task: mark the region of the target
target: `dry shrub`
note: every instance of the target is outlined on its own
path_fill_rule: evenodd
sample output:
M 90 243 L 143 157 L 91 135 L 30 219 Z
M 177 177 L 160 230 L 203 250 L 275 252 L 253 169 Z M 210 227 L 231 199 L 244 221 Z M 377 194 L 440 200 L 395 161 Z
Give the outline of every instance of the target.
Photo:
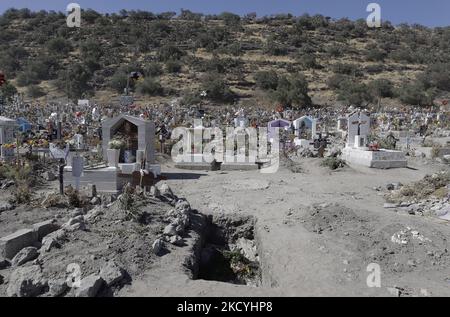
M 389 201 L 396 202 L 400 202 L 406 199 L 411 200 L 409 199 L 421 200 L 433 196 L 440 198 L 444 198 L 448 194 L 448 190 L 446 187 L 450 182 L 450 171 L 445 171 L 430 175 L 425 176 L 422 180 L 415 182 L 409 184 L 404 186 L 398 191 L 392 191 L 387 198 Z
M 442 148 L 442 146 L 438 144 L 434 144 L 432 147 L 431 154 L 431 156 L 433 159 L 439 157 L 439 154 Z
M 27 183 L 25 183 L 21 182 L 20 184 L 16 184 L 16 188 L 14 189 L 13 194 L 14 199 L 17 204 L 28 204 L 31 202 L 32 196 L 30 189 Z

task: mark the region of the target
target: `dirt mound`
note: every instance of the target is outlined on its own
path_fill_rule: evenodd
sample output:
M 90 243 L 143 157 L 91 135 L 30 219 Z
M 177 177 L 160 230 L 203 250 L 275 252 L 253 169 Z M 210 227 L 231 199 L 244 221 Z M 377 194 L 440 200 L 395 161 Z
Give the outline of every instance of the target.
M 427 227 L 415 228 L 412 226 L 406 226 L 403 224 L 397 223 L 383 227 L 381 230 L 374 232 L 368 237 L 371 241 L 365 255 L 366 260 L 380 264 L 385 271 L 396 272 L 411 272 L 417 270 L 429 270 L 436 271 L 446 269 L 450 263 L 449 244 L 447 237 L 444 233 Z
M 353 211 L 337 204 L 322 204 L 320 205 L 313 205 L 308 207 L 304 215 L 300 219 L 304 224 L 305 228 L 310 231 L 320 234 L 323 232 L 347 232 L 360 229 L 367 224 L 367 220 L 359 216 Z
M 431 270 L 435 271 L 446 269 L 450 263 L 449 242 L 445 233 L 428 226 L 418 228 L 400 223 L 394 223 L 387 225 L 377 224 L 376 219 L 371 219 L 362 211 L 358 214 L 352 210 L 336 204 L 323 204 L 308 207 L 300 219 L 307 230 L 318 234 L 322 234 L 333 241 L 342 245 L 349 251 L 355 254 L 355 258 L 364 263 L 376 263 L 380 265 L 384 272 L 398 273 L 403 272 L 411 272 L 417 270 Z
M 386 196 L 386 200 L 390 202 L 398 202 L 416 200 L 420 200 L 425 199 L 433 195 L 436 196 L 446 196 L 448 193 L 446 186 L 450 184 L 450 171 L 444 171 L 431 175 L 427 175 L 421 180 L 404 186 L 397 190 L 389 192 Z

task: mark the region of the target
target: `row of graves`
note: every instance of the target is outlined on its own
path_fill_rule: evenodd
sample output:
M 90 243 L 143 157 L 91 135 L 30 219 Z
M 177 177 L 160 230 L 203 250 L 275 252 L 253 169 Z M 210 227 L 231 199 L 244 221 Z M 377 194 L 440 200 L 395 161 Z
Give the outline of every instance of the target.
M 253 130 L 248 128 L 259 128 L 252 124 L 252 120 L 246 117 L 242 109 L 236 113 L 232 127 L 220 128 L 214 125 L 205 128 L 203 120 L 194 120 L 194 125 L 181 134 L 183 141 L 183 148 L 176 152 L 175 167 L 184 169 L 199 170 L 255 170 L 263 167 L 277 156 L 279 151 L 294 147 L 314 148 L 323 154 L 327 142 L 321 133 L 317 133 L 317 121 L 309 116 L 304 116 L 292 121 L 281 118 L 277 118 L 268 122 L 266 126 L 266 134 L 258 133 L 257 142 L 249 142 L 250 134 L 261 132 L 257 129 Z M 204 154 L 204 150 L 212 146 L 218 150 L 213 160 Z M 205 144 L 202 140 L 216 140 L 218 143 L 210 142 Z M 175 138 L 180 137 L 175 134 Z
M 371 140 L 371 119 L 365 112 L 357 110 L 344 117 L 339 117 L 337 121 L 337 131 L 342 132 L 342 136 L 346 139 L 345 147 L 342 151 L 341 158 L 349 163 L 373 168 L 386 169 L 407 167 L 407 160 L 404 152 L 393 149 L 383 149 L 378 143 Z M 191 128 L 185 137 L 189 146 L 184 150 L 182 158 L 177 161 L 176 167 L 190 169 L 248 170 L 260 168 L 268 159 L 262 155 L 258 148 L 262 145 L 260 140 L 258 144 L 252 146 L 245 142 L 239 142 L 239 137 L 245 140 L 249 121 L 242 112 L 234 120 L 234 127 L 237 132 L 232 141 L 226 138 L 225 142 L 235 142 L 234 153 L 225 153 L 224 160 L 214 161 L 204 160 L 203 151 L 204 145 L 199 143 L 203 138 L 204 127 L 200 124 Z M 281 118 L 277 118 L 267 123 L 267 142 L 273 146 L 275 142 L 279 142 L 279 148 L 290 146 L 298 148 L 304 148 L 316 150 L 319 157 L 323 157 L 325 149 L 329 143 L 324 131 L 318 132 L 317 120 L 309 116 L 304 116 L 292 121 Z M 288 134 L 290 138 L 283 138 L 283 134 Z
M 61 178 L 60 191 L 63 192 L 64 186 L 71 185 L 78 190 L 82 187 L 95 186 L 98 192 L 118 193 L 127 182 L 137 186 L 147 187 L 153 184 L 161 174 L 161 167 L 155 163 L 155 126 L 153 122 L 143 119 L 126 115 L 121 115 L 101 121 L 101 131 L 100 136 L 91 134 L 84 129 L 85 125 L 71 128 L 76 133 L 68 138 L 62 135 L 60 124 L 58 131 L 59 136 L 42 142 L 23 138 L 23 133 L 38 134 L 39 132 L 31 128 L 28 123 L 0 116 L 0 135 L 1 161 L 11 161 L 16 158 L 18 154 L 25 155 L 37 155 L 38 159 L 46 160 L 46 156 L 59 162 Z

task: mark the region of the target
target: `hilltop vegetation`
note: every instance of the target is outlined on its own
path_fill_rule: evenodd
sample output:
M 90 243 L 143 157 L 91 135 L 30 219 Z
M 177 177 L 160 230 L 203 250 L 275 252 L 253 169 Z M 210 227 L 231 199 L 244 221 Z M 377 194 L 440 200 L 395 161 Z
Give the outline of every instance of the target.
M 272 105 L 278 103 L 300 107 L 314 104 L 323 105 L 337 104 L 363 106 L 380 102 L 393 104 L 430 105 L 434 99 L 450 92 L 450 27 L 432 29 L 417 25 L 401 25 L 394 27 L 387 21 L 378 29 L 368 28 L 364 20 L 352 21 L 345 19 L 335 21 L 319 15 L 295 17 L 291 15 L 279 15 L 271 17 L 257 17 L 253 13 L 243 17 L 230 13 L 215 15 L 203 15 L 184 10 L 177 16 L 172 12 L 157 14 L 149 12 L 123 10 L 119 13 L 102 15 L 92 10 L 82 11 L 82 28 L 67 28 L 65 13 L 10 9 L 0 16 L 0 68 L 19 91 L 26 93 L 28 99 L 46 96 L 50 98 L 67 95 L 72 99 L 87 97 L 109 100 L 120 95 L 127 84 L 127 74 L 132 71 L 140 71 L 146 79 L 129 82 L 133 93 L 146 101 L 163 101 L 179 97 L 186 105 L 201 102 L 200 91 L 207 91 L 206 101 L 217 104 L 239 102 L 245 104 L 259 104 Z M 15 88 L 8 85 L 2 95 L 11 94 Z

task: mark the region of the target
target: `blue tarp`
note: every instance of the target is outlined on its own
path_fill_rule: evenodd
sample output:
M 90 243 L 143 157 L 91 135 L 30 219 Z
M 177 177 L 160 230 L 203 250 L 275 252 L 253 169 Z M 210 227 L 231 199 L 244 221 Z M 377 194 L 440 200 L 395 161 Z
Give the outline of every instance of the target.
M 31 131 L 32 127 L 32 126 L 26 119 L 22 118 L 19 118 L 16 120 L 19 125 L 19 130 L 22 132 L 27 132 Z

